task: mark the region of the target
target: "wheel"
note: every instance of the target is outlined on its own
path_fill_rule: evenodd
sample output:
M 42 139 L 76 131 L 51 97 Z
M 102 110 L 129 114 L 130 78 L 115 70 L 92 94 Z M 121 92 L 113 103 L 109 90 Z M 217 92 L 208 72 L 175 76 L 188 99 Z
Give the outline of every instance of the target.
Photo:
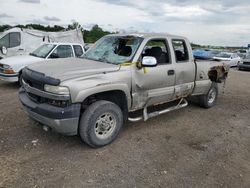
M 217 101 L 218 93 L 218 87 L 217 83 L 213 82 L 207 94 L 205 95 L 200 96 L 200 106 L 204 107 L 205 108 L 209 108 L 215 105 L 216 101 Z
M 83 113 L 80 121 L 79 128 L 79 133 L 82 140 L 90 146 L 96 148 L 104 146 L 111 143 L 113 141 L 114 141 L 120 132 L 122 128 L 123 124 L 123 114 L 119 106 L 113 103 L 108 101 L 100 100 L 90 105 Z

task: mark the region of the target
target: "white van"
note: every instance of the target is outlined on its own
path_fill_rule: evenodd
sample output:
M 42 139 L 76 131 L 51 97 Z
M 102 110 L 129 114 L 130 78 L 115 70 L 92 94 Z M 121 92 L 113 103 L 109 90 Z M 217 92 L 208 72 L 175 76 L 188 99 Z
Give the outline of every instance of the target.
M 0 59 L 7 57 L 19 55 L 26 55 L 33 51 L 44 43 L 57 42 L 79 43 L 84 46 L 83 36 L 81 30 L 79 29 L 67 31 L 59 32 L 47 32 L 31 29 L 12 28 L 1 33 L 0 34 Z

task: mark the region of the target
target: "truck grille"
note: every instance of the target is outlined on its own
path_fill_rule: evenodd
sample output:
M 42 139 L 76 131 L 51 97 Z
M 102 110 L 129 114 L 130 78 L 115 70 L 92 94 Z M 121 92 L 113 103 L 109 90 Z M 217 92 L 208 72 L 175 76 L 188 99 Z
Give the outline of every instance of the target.
M 60 80 L 46 76 L 45 74 L 31 70 L 27 68 L 25 68 L 22 73 L 22 77 L 24 81 L 32 87 L 33 87 L 40 90 L 44 91 L 44 85 L 47 84 L 56 86 L 60 84 Z
M 31 93 L 29 93 L 27 92 L 28 97 L 33 101 L 37 103 L 41 103 L 41 97 L 33 94 Z

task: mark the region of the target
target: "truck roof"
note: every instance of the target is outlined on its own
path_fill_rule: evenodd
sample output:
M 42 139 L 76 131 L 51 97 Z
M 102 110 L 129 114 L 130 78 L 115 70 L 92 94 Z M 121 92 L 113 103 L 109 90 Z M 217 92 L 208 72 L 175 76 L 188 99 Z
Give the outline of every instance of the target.
M 43 44 L 48 44 L 61 45 L 77 45 L 84 46 L 82 44 L 78 43 L 62 42 L 49 42 L 51 43 L 47 42 Z
M 121 33 L 117 34 L 111 34 L 107 36 L 135 36 L 145 38 L 150 38 L 161 37 L 165 37 L 178 38 L 187 39 L 186 37 L 178 36 L 179 35 L 174 35 L 166 33 L 126 33 L 122 34 Z

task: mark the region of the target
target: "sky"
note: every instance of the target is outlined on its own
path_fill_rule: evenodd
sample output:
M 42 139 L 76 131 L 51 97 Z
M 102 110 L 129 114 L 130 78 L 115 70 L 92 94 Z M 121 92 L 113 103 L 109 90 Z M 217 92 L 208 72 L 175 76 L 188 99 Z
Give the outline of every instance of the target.
M 79 22 L 85 29 L 90 29 L 93 25 L 97 24 L 106 30 L 110 31 L 133 32 L 153 32 L 168 33 L 188 37 L 190 41 L 200 44 L 230 46 L 247 46 L 250 42 L 250 4 L 248 0 L 156 0 L 67 0 L 0 0 L 0 24 L 7 24 L 12 25 L 34 23 L 46 25 L 57 25 L 66 26 L 75 21 Z

